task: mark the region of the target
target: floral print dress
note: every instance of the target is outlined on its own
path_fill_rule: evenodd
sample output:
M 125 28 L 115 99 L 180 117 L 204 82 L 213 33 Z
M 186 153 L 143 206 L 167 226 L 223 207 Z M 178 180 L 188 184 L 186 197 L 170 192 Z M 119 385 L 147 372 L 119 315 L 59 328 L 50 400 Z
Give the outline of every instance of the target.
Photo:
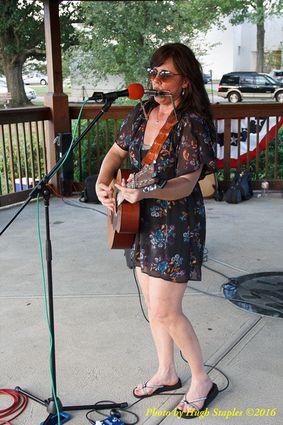
M 198 182 L 191 194 L 187 197 L 173 201 L 168 201 L 157 199 L 145 199 L 140 202 L 140 228 L 135 240 L 134 251 L 134 265 L 140 267 L 143 272 L 151 276 L 174 282 L 184 283 L 190 280 L 201 280 L 201 269 L 205 240 L 206 223 L 205 218 L 205 211 L 202 194 Z M 170 132 L 160 151 L 156 165 L 160 177 L 167 180 L 193 172 L 203 166 L 200 180 L 207 174 L 215 171 L 215 155 L 209 130 L 203 118 L 195 114 L 185 112 Z M 144 112 L 139 104 L 130 113 L 121 126 L 120 132 L 116 142 L 121 148 L 128 151 L 133 171 L 137 173 L 142 167 L 142 160 L 144 155 L 143 142 L 146 123 Z M 145 106 L 147 113 L 156 105 L 149 101 Z

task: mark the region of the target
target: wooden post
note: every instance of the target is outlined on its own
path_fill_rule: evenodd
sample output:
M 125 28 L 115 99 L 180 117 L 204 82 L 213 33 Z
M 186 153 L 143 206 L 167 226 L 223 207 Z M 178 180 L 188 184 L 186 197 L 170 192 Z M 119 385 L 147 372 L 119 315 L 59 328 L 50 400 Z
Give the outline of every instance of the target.
M 231 119 L 225 119 L 224 124 L 224 184 L 230 185 L 230 171 L 231 169 L 230 164 L 230 160 L 231 140 Z
M 68 100 L 68 96 L 63 93 L 63 82 L 62 71 L 61 48 L 60 26 L 59 13 L 59 6 L 60 0 L 44 0 L 44 22 L 45 30 L 46 52 L 47 65 L 48 85 L 48 92 L 44 98 L 44 104 L 51 109 L 51 119 L 48 123 L 47 158 L 47 162 L 48 172 L 53 167 L 57 160 L 56 153 L 56 145 L 52 143 L 58 134 L 59 133 L 70 133 L 70 124 Z M 59 192 L 59 181 L 58 176 L 54 176 L 51 182 Z

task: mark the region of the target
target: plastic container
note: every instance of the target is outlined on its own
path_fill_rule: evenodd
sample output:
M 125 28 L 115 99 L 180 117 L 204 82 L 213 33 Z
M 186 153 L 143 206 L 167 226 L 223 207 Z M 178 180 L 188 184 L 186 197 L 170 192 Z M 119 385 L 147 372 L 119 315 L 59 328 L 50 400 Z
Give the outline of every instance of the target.
M 29 177 L 28 180 L 28 184 L 27 186 L 27 181 L 26 177 L 23 177 L 22 180 L 22 188 L 20 184 L 20 179 L 18 178 L 15 179 L 15 186 L 16 192 L 18 192 L 22 190 L 26 190 L 32 188 L 33 186 L 33 179 Z

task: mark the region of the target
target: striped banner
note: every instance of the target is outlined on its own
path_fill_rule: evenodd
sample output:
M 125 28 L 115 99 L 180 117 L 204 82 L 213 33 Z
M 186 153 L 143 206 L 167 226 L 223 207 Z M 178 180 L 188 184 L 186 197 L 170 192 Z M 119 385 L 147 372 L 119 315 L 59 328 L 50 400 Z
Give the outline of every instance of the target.
M 232 119 L 231 122 L 231 137 L 230 156 L 231 160 L 230 164 L 231 168 L 237 168 L 239 162 L 242 164 L 247 163 L 247 157 L 251 160 L 255 158 L 257 153 L 263 151 L 266 147 L 276 136 L 276 127 L 280 129 L 283 124 L 283 116 L 278 119 L 278 125 L 276 117 L 269 117 L 269 124 L 268 122 L 268 118 L 258 118 L 258 135 L 257 132 L 257 119 L 252 117 L 250 119 L 246 118 L 240 120 Z M 218 168 L 224 168 L 224 120 L 217 120 L 217 133 L 218 137 L 217 152 L 218 163 L 217 164 Z M 249 135 L 249 141 L 248 138 L 248 129 L 250 130 Z M 240 132 L 238 128 L 240 122 Z M 240 154 L 240 160 L 237 159 Z M 238 139 L 240 133 L 240 141 Z

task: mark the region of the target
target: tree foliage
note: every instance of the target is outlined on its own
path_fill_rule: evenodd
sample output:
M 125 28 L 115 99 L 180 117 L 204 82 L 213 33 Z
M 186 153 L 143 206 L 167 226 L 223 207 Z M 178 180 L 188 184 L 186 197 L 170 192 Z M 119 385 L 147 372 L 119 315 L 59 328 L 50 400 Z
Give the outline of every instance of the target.
M 283 8 L 283 4 L 282 0 L 224 0 L 222 10 L 227 14 L 231 15 L 231 23 L 236 24 L 242 23 L 248 21 L 254 24 L 263 22 L 266 18 L 274 15 L 278 15 L 282 14 Z M 220 0 L 220 5 L 222 2 Z
M 246 21 L 256 24 L 261 22 L 268 17 L 273 16 L 281 16 L 283 11 L 283 0 L 203 0 L 202 3 L 201 12 L 204 16 L 213 13 L 215 18 L 220 19 L 224 16 L 230 16 L 230 22 L 235 25 L 242 23 Z M 196 8 L 199 4 L 199 0 L 190 0 L 189 3 L 191 9 Z
M 22 78 L 22 72 L 24 64 L 28 58 L 41 59 L 45 59 L 45 50 L 43 16 L 43 3 L 35 0 L 1 0 L 0 5 L 0 67 L 6 76 L 8 88 L 12 95 L 12 104 L 15 106 L 21 106 L 29 103 L 25 94 Z M 77 42 L 75 30 L 71 24 L 71 20 L 76 14 L 76 7 L 64 3 L 61 7 L 62 37 L 62 42 L 63 48 L 67 48 Z
M 197 12 L 189 14 L 186 5 L 188 1 L 160 0 L 150 1 L 107 1 L 83 2 L 82 6 L 87 30 L 82 32 L 82 44 L 88 53 L 85 67 L 82 59 L 80 64 L 82 72 L 91 66 L 102 77 L 108 74 L 124 76 L 126 83 L 137 81 L 144 82 L 145 70 L 149 63 L 149 59 L 154 49 L 167 42 L 177 42 L 181 41 L 191 46 L 196 39 L 196 35 L 201 31 L 206 31 L 211 24 L 211 20 L 207 17 L 202 16 L 202 19 L 196 18 Z

